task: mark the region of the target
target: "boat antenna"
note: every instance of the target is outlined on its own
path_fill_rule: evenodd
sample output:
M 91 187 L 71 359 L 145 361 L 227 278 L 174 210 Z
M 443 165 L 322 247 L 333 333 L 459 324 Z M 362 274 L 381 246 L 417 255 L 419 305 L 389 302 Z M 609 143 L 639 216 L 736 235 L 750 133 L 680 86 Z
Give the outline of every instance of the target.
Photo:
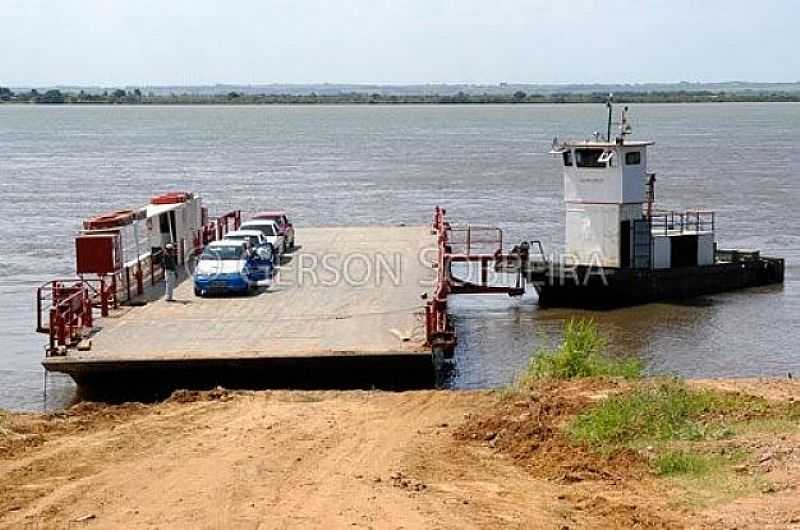
M 606 104 L 608 109 L 607 133 L 606 139 L 609 143 L 611 140 L 612 115 L 613 109 L 613 93 L 609 93 Z
M 625 136 L 632 134 L 632 128 L 627 119 L 627 113 L 629 109 L 625 106 L 622 113 L 620 127 L 620 137 L 624 140 Z

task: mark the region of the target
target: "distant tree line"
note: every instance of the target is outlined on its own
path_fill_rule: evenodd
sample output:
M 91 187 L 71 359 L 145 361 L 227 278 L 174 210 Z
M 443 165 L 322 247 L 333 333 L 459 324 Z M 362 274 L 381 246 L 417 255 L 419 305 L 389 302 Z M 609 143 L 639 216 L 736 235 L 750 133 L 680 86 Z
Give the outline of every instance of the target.
M 461 91 L 454 95 L 421 94 L 417 95 L 399 95 L 376 93 L 351 92 L 335 94 L 244 94 L 233 91 L 218 95 L 174 94 L 165 95 L 143 94 L 140 89 L 129 90 L 117 89 L 100 93 L 88 93 L 84 91 L 63 93 L 57 89 L 51 89 L 41 93 L 35 89 L 25 92 L 15 93 L 7 87 L 0 87 L 0 102 L 46 104 L 188 104 L 192 105 L 211 104 L 438 104 L 516 104 L 559 103 L 604 103 L 607 98 L 607 93 L 577 93 L 527 94 L 522 90 L 507 94 L 469 94 Z M 773 92 L 751 91 L 727 92 L 726 91 L 679 91 L 619 92 L 614 94 L 615 101 L 621 103 L 683 103 L 706 102 L 800 102 L 800 92 Z
M 57 89 L 51 89 L 41 93 L 35 88 L 29 91 L 15 93 L 9 88 L 0 86 L 0 102 L 32 103 L 41 104 L 66 104 L 97 103 L 106 104 L 123 103 L 130 104 L 143 103 L 143 95 L 139 88 L 132 91 L 117 89 L 110 92 L 105 91 L 101 94 L 90 94 L 82 90 L 77 93 L 63 92 Z

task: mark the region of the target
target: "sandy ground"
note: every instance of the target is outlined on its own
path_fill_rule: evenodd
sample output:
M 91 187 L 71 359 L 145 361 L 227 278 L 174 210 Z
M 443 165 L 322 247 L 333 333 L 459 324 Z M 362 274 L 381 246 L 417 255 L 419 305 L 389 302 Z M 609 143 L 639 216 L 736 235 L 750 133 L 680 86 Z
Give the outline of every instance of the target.
M 177 395 L 167 402 L 149 406 L 133 404 L 108 407 L 85 404 L 56 415 L 0 415 L 0 426 L 11 426 L 0 439 L 0 528 L 205 528 L 212 529 L 319 528 L 665 528 L 800 528 L 800 505 L 796 488 L 800 481 L 800 459 L 780 456 L 800 446 L 797 436 L 755 439 L 756 451 L 774 451 L 773 482 L 782 487 L 694 508 L 670 503 L 671 487 L 648 477 L 557 480 L 531 471 L 528 465 L 496 450 L 486 440 L 461 440 L 456 432 L 474 416 L 488 413 L 498 402 L 490 392 L 421 391 L 415 392 L 219 392 Z M 781 399 L 800 399 L 800 385 L 793 382 L 725 384 L 763 390 Z
M 100 415 L 66 435 L 50 437 L 42 446 L 22 451 L 0 463 L 0 525 L 4 528 L 137 528 L 482 528 L 499 525 L 524 527 L 536 521 L 546 524 L 556 521 L 545 508 L 547 499 L 530 502 L 544 486 L 510 463 L 500 463 L 480 449 L 455 448 L 449 427 L 493 400 L 486 393 L 424 392 L 399 393 L 359 392 L 319 393 L 263 392 L 190 403 L 173 403 L 119 410 L 119 417 Z

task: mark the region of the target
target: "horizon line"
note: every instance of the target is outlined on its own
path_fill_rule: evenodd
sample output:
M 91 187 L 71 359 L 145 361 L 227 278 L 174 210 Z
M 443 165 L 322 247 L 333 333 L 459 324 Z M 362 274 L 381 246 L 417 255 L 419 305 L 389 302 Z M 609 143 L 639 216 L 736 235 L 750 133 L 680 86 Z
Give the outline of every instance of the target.
M 42 88 L 55 87 L 88 88 L 138 87 L 149 88 L 164 88 L 177 87 L 186 88 L 209 87 L 264 87 L 285 86 L 289 87 L 310 86 L 355 87 L 422 87 L 429 86 L 452 87 L 512 87 L 516 86 L 549 87 L 558 87 L 581 86 L 585 87 L 632 86 L 664 86 L 731 85 L 800 85 L 800 80 L 790 81 L 742 80 L 732 79 L 720 81 L 647 81 L 625 82 L 527 82 L 511 81 L 489 82 L 418 82 L 396 83 L 364 82 L 334 82 L 330 81 L 308 82 L 263 82 L 251 83 L 229 82 L 214 82 L 191 84 L 169 83 L 115 83 L 76 82 L 34 83 L 12 83 L 6 84 L 0 81 L 0 86 L 7 86 L 11 88 Z

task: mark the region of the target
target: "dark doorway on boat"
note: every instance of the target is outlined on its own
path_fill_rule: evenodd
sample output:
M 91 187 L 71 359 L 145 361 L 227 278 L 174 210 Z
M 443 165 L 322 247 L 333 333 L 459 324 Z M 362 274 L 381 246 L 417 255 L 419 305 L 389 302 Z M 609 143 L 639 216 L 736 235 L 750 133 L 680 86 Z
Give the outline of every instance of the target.
M 696 235 L 682 235 L 678 236 L 671 236 L 671 264 L 672 268 L 697 266 L 698 262 L 698 239 Z
M 621 228 L 620 232 L 621 236 L 620 249 L 620 264 L 621 268 L 629 268 L 631 263 L 631 223 L 629 220 L 621 221 Z

